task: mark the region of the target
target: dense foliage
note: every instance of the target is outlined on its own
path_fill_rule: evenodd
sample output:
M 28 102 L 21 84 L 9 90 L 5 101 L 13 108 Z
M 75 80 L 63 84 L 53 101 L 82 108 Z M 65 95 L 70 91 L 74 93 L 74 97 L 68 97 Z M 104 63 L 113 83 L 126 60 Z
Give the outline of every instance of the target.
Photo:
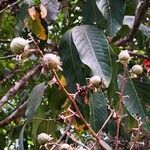
M 149 133 L 150 129 L 150 61 L 150 4 L 149 0 L 45 0 L 1 0 L 0 3 L 0 105 L 0 149 L 11 150 L 17 149 L 21 150 L 34 149 L 59 149 L 80 150 L 105 149 L 109 150 L 114 149 L 131 149 L 143 149 L 147 150 L 150 149 L 150 137 Z

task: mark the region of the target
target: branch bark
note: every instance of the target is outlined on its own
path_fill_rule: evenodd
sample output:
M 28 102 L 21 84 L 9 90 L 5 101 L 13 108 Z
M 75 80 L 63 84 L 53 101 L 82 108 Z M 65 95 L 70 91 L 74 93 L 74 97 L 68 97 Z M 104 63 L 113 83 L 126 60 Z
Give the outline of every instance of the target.
M 26 74 L 23 76 L 21 80 L 20 80 L 11 88 L 10 89 L 2 98 L 0 101 L 0 111 L 2 107 L 12 96 L 14 96 L 18 91 L 19 90 L 25 85 L 28 80 L 41 71 L 42 67 L 42 65 L 38 65 L 36 66 L 32 69 Z
M 0 5 L 0 14 L 3 13 L 4 11 L 14 6 L 15 5 L 22 1 L 22 0 L 7 0 L 6 1 L 4 0 L 4 1 L 0 2 L 1 5 Z M 4 3 L 4 4 L 3 3 Z M 3 4 L 3 5 L 2 5 Z
M 135 19 L 132 30 L 131 29 L 130 33 L 123 38 L 122 38 L 115 42 L 115 45 L 119 46 L 123 46 L 127 44 L 128 42 L 132 41 L 135 35 L 138 30 L 139 27 L 142 20 L 145 15 L 146 11 L 147 13 L 148 8 L 150 5 L 150 4 L 149 0 L 143 0 L 143 2 L 138 10 L 138 12 L 136 16 L 135 15 Z
M 150 57 L 147 55 L 140 54 L 130 51 L 128 51 L 131 56 L 136 56 L 134 57 L 142 58 L 148 60 L 150 60 Z
M 18 118 L 19 118 L 24 115 L 24 114 L 26 110 L 27 105 L 27 101 L 25 102 L 17 109 L 9 116 L 3 120 L 1 121 L 0 122 L 0 127 L 6 126 L 7 125 L 12 121 Z
M 10 43 L 11 41 L 12 40 L 6 39 L 0 39 L 0 43 Z

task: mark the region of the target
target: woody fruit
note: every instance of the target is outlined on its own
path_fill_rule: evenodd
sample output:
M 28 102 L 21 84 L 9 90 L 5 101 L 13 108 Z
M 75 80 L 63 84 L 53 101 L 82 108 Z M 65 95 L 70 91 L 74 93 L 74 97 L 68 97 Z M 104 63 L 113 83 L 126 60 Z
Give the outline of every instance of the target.
M 128 64 L 128 62 L 129 62 L 131 58 L 129 53 L 128 50 L 123 50 L 125 51 L 121 51 L 118 56 L 118 62 L 119 62 L 123 64 Z
M 18 55 L 22 53 L 24 51 L 24 47 L 28 44 L 28 40 L 24 40 L 26 39 L 19 37 L 17 37 L 13 39 L 10 44 L 10 48 L 11 50 L 14 54 L 18 54 Z
M 39 144 L 42 145 L 46 143 L 51 141 L 52 139 L 49 135 L 45 133 L 40 133 L 42 134 L 39 134 L 37 139 L 38 139 Z
M 143 69 L 142 66 L 141 66 L 137 64 L 135 65 L 131 68 L 131 70 L 132 72 L 137 75 L 141 75 L 143 73 Z

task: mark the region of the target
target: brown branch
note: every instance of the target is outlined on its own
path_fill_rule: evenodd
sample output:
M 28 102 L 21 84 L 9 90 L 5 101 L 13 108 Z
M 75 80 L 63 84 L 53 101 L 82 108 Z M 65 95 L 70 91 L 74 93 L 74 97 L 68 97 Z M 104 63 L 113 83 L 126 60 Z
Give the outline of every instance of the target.
M 68 133 L 66 133 L 71 140 L 81 146 L 85 148 L 87 149 L 85 150 L 90 150 L 87 146 L 80 141 L 79 141 L 74 137 L 69 134 L 71 133 L 66 132 Z
M 104 128 L 108 122 L 111 118 L 114 112 L 114 110 L 111 110 L 111 112 L 106 120 L 99 131 L 98 132 L 97 134 L 98 136 L 101 135 L 102 132 Z
M 19 118 L 24 115 L 24 114 L 26 110 L 27 105 L 27 101 L 25 102 L 18 108 L 9 116 L 3 120 L 1 121 L 0 122 L 0 127 L 2 127 L 8 125 L 10 123 L 12 122 L 10 121 L 17 120 L 15 119 Z
M 150 56 L 142 54 L 140 54 L 130 51 L 128 51 L 131 56 L 135 56 L 136 57 L 145 59 L 150 60 Z
M 111 113 L 110 111 L 110 114 L 104 123 L 101 128 L 97 133 L 97 136 L 100 136 L 102 132 L 102 131 L 108 122 L 111 118 L 114 112 L 115 111 L 110 109 Z M 97 142 L 95 143 L 94 143 L 92 147 L 91 146 L 90 150 L 94 149 L 95 145 L 96 147 Z
M 117 120 L 117 125 L 116 138 L 115 149 L 113 150 L 118 150 L 119 142 L 119 138 L 120 126 L 123 113 L 123 104 L 122 103 L 124 98 L 123 95 L 127 79 L 126 77 L 127 67 L 128 66 L 124 66 L 124 69 L 123 76 L 121 76 L 121 83 L 119 91 L 119 105 L 118 103 L 119 107 L 118 105 L 118 110 L 116 114 Z
M 103 143 L 104 141 L 101 140 L 94 131 L 91 127 L 87 122 L 81 113 L 76 103 L 76 101 L 74 97 L 70 95 L 60 81 L 55 71 L 53 70 L 51 70 L 55 77 L 61 89 L 66 95 L 67 96 L 69 101 L 71 102 L 73 106 L 76 111 L 77 115 L 80 117 L 81 121 L 85 124 L 89 131 L 92 135 L 97 141 L 98 144 L 105 149 L 107 149 Z
M 19 0 L 11 4 L 9 4 L 4 8 L 0 11 L 0 14 L 6 10 L 12 7 L 22 1 L 23 0 Z
M 11 88 L 10 89 L 2 98 L 0 101 L 0 110 L 4 104 L 13 96 L 19 91 L 17 90 L 20 90 L 26 83 L 26 82 L 36 74 L 40 72 L 42 68 L 42 65 L 38 65 L 36 66 L 29 71 L 28 73 L 23 76 L 21 80 L 20 80 Z
M 0 60 L 6 59 L 15 58 L 17 56 L 13 55 L 7 55 L 9 56 L 0 57 Z
M 10 43 L 11 41 L 12 40 L 6 39 L 0 39 L 0 43 Z
M 52 146 L 51 150 L 55 150 L 58 145 L 66 135 L 68 131 L 69 132 L 71 128 L 72 123 L 73 124 L 75 117 L 76 116 L 72 116 L 70 121 L 69 124 L 64 132 L 56 143 Z
M 131 29 L 130 33 L 123 38 L 122 38 L 115 42 L 115 45 L 119 46 L 123 46 L 127 44 L 128 42 L 132 41 L 136 33 L 137 32 L 140 25 L 141 21 L 144 17 L 146 12 L 147 12 L 148 8 L 150 5 L 149 0 L 143 0 L 143 3 L 141 3 L 141 7 L 138 9 L 138 12 L 136 16 L 135 15 L 135 19 L 132 30 Z

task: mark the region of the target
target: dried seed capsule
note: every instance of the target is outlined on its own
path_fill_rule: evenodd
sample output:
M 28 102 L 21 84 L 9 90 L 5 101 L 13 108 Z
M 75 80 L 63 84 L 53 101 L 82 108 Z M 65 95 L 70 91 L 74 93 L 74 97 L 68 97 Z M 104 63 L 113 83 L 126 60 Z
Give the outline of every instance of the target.
M 42 145 L 46 143 L 51 141 L 52 139 L 49 135 L 45 133 L 40 133 L 42 134 L 39 134 L 37 139 L 38 139 L 39 144 Z
M 128 50 L 123 50 L 125 51 L 121 51 L 118 56 L 118 61 L 123 64 L 127 64 L 130 60 L 131 58 L 129 53 Z
M 60 145 L 59 150 L 73 150 L 73 149 L 69 144 L 65 143 L 64 143 Z
M 60 57 L 54 54 L 50 54 L 52 53 L 48 54 L 45 54 L 43 57 L 43 63 L 48 66 L 50 67 L 50 69 L 62 70 L 62 68 L 60 67 L 62 63 L 61 64 Z
M 132 72 L 137 75 L 141 75 L 143 73 L 143 69 L 142 66 L 141 66 L 137 64 L 135 65 L 131 68 L 131 70 Z
M 101 82 L 101 78 L 97 75 L 94 76 L 90 78 L 90 83 L 95 87 L 96 87 L 100 86 Z
M 24 40 L 26 39 L 19 37 L 14 38 L 11 42 L 10 45 L 11 50 L 16 54 L 21 54 L 23 52 L 24 48 L 28 43 L 28 40 Z

